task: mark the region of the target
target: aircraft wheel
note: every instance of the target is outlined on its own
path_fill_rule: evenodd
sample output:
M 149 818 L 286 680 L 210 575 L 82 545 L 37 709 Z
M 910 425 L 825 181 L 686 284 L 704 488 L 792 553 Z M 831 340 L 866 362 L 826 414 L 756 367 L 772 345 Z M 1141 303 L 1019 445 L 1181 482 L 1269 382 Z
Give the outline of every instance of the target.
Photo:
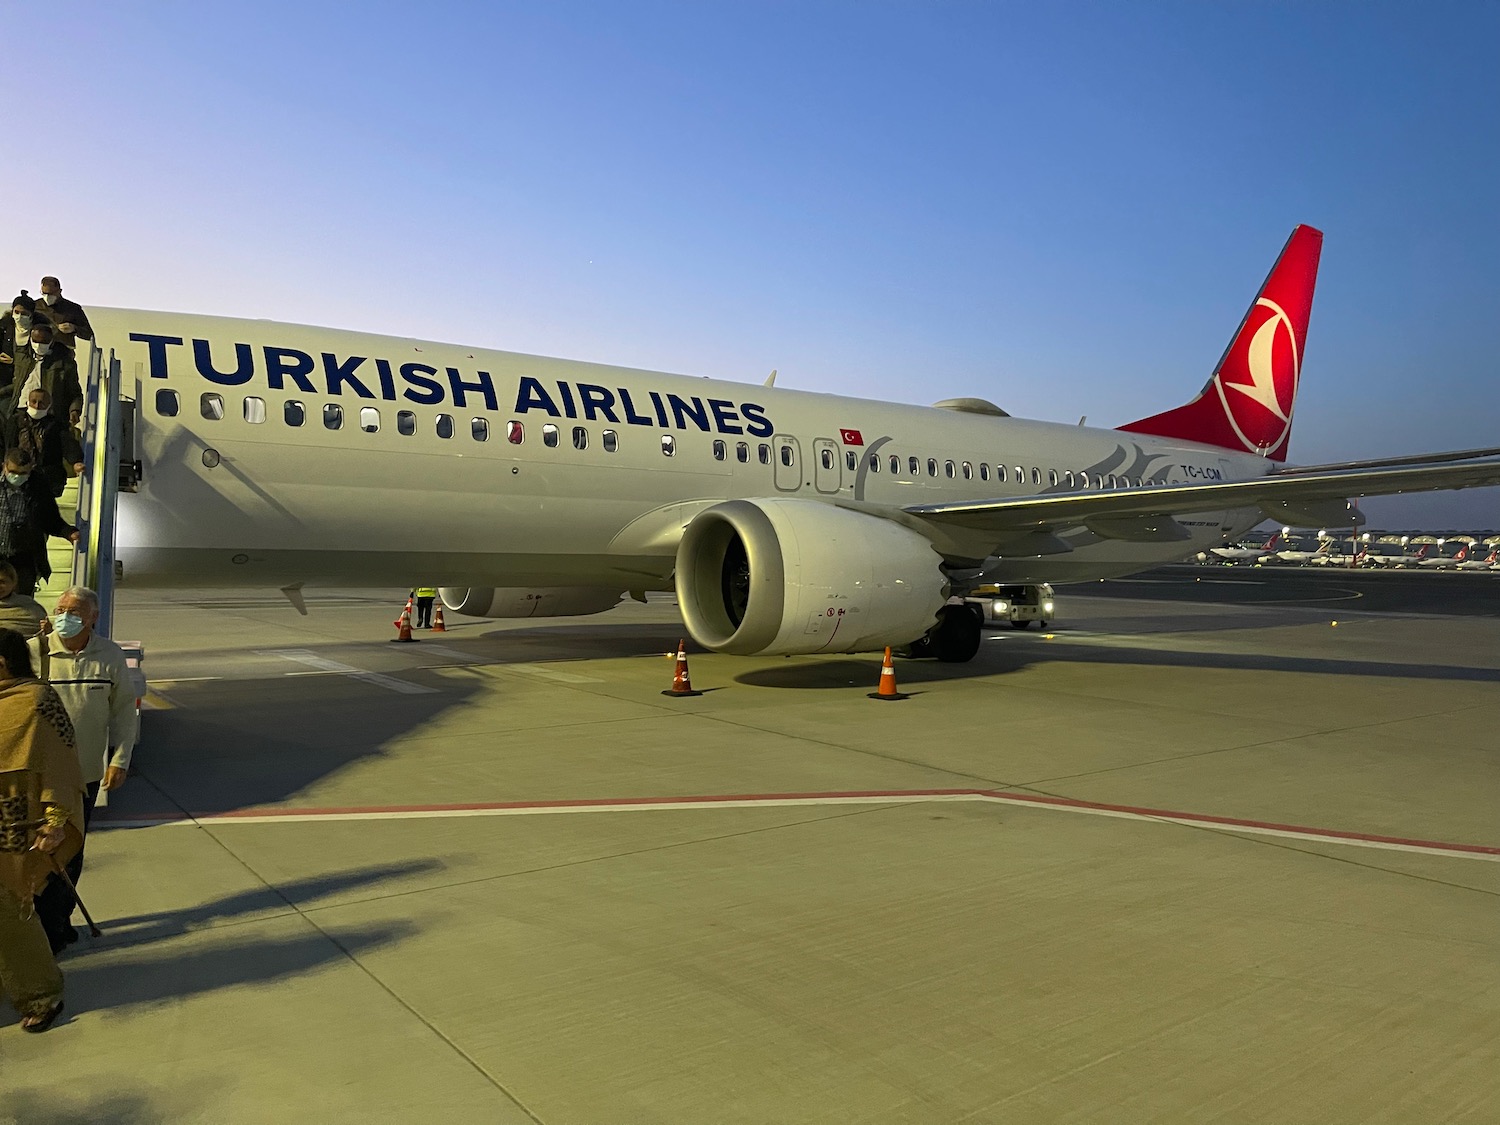
M 927 640 L 931 654 L 943 663 L 964 663 L 972 659 L 978 652 L 982 639 L 980 618 L 967 606 L 952 606 L 941 611 L 938 626 L 928 635 Z

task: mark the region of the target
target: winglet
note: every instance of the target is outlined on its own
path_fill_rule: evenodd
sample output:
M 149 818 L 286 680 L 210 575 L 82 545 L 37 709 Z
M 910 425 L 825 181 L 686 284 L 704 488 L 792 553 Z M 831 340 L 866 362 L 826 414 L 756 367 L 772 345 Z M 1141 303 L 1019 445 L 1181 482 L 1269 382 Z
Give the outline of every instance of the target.
M 1285 461 L 1323 238 L 1322 232 L 1303 224 L 1295 228 L 1207 384 L 1196 398 L 1184 406 L 1119 427 L 1124 431 L 1185 440 L 1261 455 L 1275 461 Z

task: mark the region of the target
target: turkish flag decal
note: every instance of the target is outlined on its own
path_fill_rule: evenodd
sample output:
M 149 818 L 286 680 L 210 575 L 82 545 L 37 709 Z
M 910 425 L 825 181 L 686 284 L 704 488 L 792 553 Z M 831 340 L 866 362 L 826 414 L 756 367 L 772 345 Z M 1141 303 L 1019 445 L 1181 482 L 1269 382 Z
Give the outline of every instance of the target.
M 843 444 L 848 445 L 860 446 L 864 444 L 860 430 L 854 429 L 849 429 L 845 428 L 840 431 Z

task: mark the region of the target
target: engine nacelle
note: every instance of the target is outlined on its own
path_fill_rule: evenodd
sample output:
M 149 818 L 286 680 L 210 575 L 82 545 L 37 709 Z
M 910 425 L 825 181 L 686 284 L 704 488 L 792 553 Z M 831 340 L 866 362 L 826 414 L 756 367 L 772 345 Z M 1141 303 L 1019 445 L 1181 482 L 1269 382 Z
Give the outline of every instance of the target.
M 676 584 L 681 610 L 691 635 L 706 648 L 735 655 L 863 652 L 910 643 L 926 634 L 947 597 L 947 582 L 940 569 L 941 557 L 921 534 L 890 521 L 807 499 L 732 500 L 703 510 L 686 528 L 676 556 Z
M 619 603 L 623 592 L 609 588 L 575 587 L 526 589 L 520 588 L 442 587 L 439 591 L 443 604 L 448 610 L 467 616 L 489 618 L 522 618 L 588 615 L 612 609 Z

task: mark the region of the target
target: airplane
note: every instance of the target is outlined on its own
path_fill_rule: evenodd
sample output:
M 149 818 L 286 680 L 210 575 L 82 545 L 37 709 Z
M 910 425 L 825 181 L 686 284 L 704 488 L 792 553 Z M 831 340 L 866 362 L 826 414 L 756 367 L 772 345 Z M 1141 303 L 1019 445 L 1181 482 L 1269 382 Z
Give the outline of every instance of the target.
M 1456 569 L 1467 571 L 1488 571 L 1500 568 L 1500 548 L 1490 552 L 1488 556 L 1480 558 L 1476 552 L 1475 557 L 1465 559 L 1457 564 Z
M 1362 566 L 1373 569 L 1405 569 L 1418 563 L 1426 556 L 1428 545 L 1422 545 L 1415 551 L 1410 551 L 1405 544 L 1398 541 L 1381 541 L 1367 545 L 1363 553 Z
M 1211 547 L 1207 553 L 1228 566 L 1243 563 L 1255 564 L 1273 553 L 1280 534 L 1271 536 L 1265 545 L 1258 547 L 1244 543 L 1231 543 L 1221 546 Z
M 953 399 L 925 407 L 260 320 L 120 309 L 90 309 L 99 357 L 136 405 L 121 461 L 134 465 L 117 503 L 115 563 L 131 587 L 200 585 L 280 587 L 300 610 L 303 587 L 439 584 L 446 607 L 476 617 L 579 615 L 609 610 L 625 595 L 674 590 L 689 634 L 705 649 L 743 656 L 877 651 L 886 646 L 960 663 L 978 652 L 980 621 L 960 600 L 981 584 L 1075 583 L 1122 576 L 1235 541 L 1266 518 L 1300 526 L 1358 526 L 1351 496 L 1500 485 L 1500 448 L 1296 468 L 1285 463 L 1323 234 L 1296 227 L 1201 392 L 1186 404 L 1112 429 L 1017 419 L 984 399 Z
M 1435 554 L 1422 558 L 1417 564 L 1420 568 L 1440 570 L 1455 570 L 1461 568 L 1468 558 L 1470 547 L 1468 542 L 1455 540 L 1449 542 L 1460 542 L 1461 544 L 1453 554 Z M 1442 547 L 1443 543 L 1439 542 L 1438 547 Z
M 1322 565 L 1322 561 L 1330 553 L 1332 546 L 1332 539 L 1318 539 L 1318 547 L 1309 550 L 1304 540 L 1288 538 L 1285 546 L 1275 552 L 1275 557 L 1283 563 L 1294 565 Z

